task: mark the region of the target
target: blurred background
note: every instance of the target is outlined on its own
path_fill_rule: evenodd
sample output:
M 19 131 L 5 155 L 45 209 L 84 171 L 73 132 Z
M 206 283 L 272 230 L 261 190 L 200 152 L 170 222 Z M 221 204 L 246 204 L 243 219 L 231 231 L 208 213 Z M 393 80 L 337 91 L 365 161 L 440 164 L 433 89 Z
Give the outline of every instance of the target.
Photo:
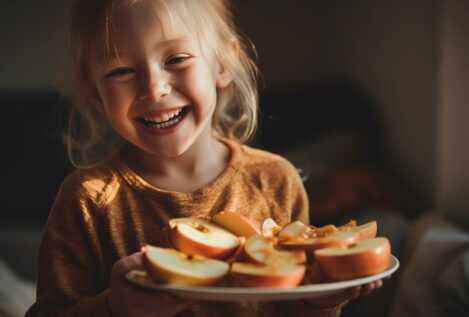
M 234 11 L 239 28 L 255 45 L 262 74 L 260 131 L 253 144 L 285 155 L 303 170 L 312 205 L 311 218 L 318 223 L 347 218 L 376 219 L 373 208 L 392 210 L 390 218 L 382 218 L 393 224 L 383 234 L 399 233 L 396 242 L 405 256 L 407 228 L 420 218 L 435 211 L 468 226 L 469 150 L 469 88 L 469 2 L 465 0 L 327 0 L 234 0 Z M 0 90 L 2 174 L 0 181 L 0 260 L 4 262 L 2 279 L 10 278 L 10 267 L 18 279 L 33 286 L 35 253 L 39 234 L 61 181 L 69 171 L 55 123 L 60 92 L 67 81 L 67 20 L 71 1 L 33 0 L 3 1 L 0 7 Z M 1 293 L 0 300 L 8 301 L 8 296 Z M 359 216 L 369 210 L 368 218 Z

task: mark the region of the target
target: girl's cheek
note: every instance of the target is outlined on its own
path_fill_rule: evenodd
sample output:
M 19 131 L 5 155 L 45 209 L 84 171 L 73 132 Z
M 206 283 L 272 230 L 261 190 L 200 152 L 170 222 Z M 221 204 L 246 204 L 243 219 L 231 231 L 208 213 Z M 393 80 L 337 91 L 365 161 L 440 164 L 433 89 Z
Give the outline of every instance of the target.
M 118 85 L 112 85 L 106 86 L 103 90 L 103 102 L 114 105 L 119 104 L 125 104 L 131 100 L 133 100 L 135 94 L 136 88 L 134 85 L 124 84 Z

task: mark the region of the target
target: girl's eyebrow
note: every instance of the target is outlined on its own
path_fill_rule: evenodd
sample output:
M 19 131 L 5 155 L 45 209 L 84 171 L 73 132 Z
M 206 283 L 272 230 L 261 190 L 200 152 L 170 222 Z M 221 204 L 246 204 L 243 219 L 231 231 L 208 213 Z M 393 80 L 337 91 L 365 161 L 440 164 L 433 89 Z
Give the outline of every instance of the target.
M 111 61 L 115 59 L 119 59 L 124 56 L 126 56 L 126 54 L 124 52 L 114 51 L 113 52 L 109 54 L 104 57 L 99 58 L 98 63 L 101 64 L 109 63 Z
M 158 48 L 166 46 L 177 45 L 186 42 L 189 40 L 187 36 L 179 36 L 181 37 L 177 37 L 164 40 L 161 42 L 157 43 L 154 47 L 156 49 L 160 49 Z M 100 63 L 98 64 L 103 64 L 115 59 L 118 59 L 122 57 L 126 56 L 126 52 L 122 51 L 120 51 L 112 50 L 112 51 L 108 53 L 105 57 L 101 57 L 98 62 Z

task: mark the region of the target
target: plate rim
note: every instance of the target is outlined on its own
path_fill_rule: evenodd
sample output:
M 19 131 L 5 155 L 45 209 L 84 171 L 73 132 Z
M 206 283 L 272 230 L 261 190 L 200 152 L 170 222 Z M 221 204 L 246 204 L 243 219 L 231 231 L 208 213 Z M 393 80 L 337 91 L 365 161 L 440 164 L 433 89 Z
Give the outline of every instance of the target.
M 364 284 L 374 281 L 392 274 L 399 268 L 400 264 L 398 259 L 393 255 L 391 255 L 391 263 L 387 270 L 377 274 L 350 280 L 326 283 L 317 284 L 299 285 L 293 288 L 263 288 L 241 287 L 205 286 L 190 286 L 163 284 L 149 283 L 132 278 L 132 275 L 142 270 L 131 270 L 124 275 L 128 281 L 139 286 L 152 290 L 161 291 L 169 291 L 176 295 L 180 295 L 193 298 L 200 298 L 201 294 L 205 300 L 209 298 L 206 296 L 215 295 L 216 298 L 223 298 L 226 296 L 250 296 L 271 297 L 282 297 L 282 294 L 289 294 L 284 297 L 294 299 L 296 295 L 300 296 L 302 295 L 320 293 L 330 293 L 338 292 L 347 288 Z M 229 298 L 224 299 L 229 300 Z

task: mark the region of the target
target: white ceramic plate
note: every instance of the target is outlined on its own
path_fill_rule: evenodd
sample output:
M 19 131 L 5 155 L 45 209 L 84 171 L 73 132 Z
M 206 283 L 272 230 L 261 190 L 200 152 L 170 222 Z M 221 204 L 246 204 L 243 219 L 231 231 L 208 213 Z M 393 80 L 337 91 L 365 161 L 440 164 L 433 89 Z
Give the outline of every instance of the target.
M 384 272 L 374 275 L 357 279 L 338 282 L 309 285 L 301 285 L 294 288 L 283 289 L 261 288 L 223 287 L 206 287 L 194 286 L 164 285 L 153 283 L 146 273 L 147 272 L 134 270 L 127 273 L 126 278 L 131 282 L 137 285 L 150 289 L 160 291 L 168 291 L 181 297 L 200 300 L 223 301 L 265 301 L 288 300 L 293 300 L 318 297 L 338 293 L 348 288 L 372 282 L 392 274 L 399 268 L 399 260 L 395 257 L 391 255 L 391 262 L 389 268 Z

